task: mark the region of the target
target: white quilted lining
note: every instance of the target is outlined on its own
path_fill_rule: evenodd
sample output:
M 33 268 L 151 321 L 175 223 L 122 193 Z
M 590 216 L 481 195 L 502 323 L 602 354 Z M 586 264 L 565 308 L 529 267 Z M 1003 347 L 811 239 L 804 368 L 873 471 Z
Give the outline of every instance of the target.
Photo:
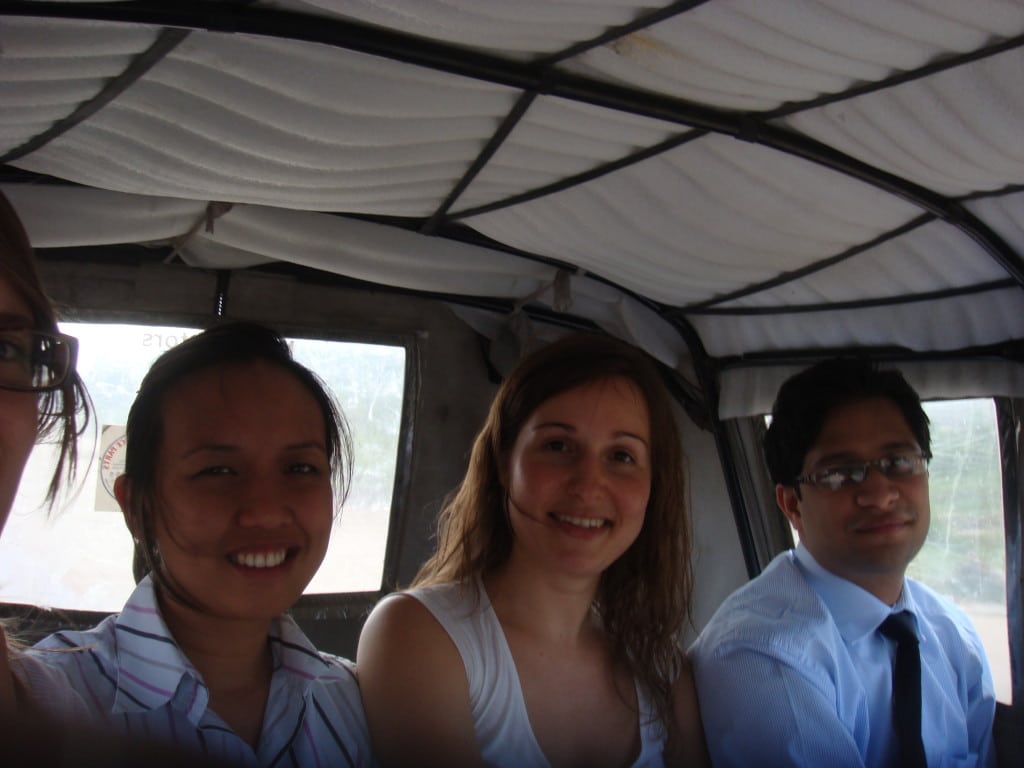
M 576 177 L 691 130 L 689 126 L 541 93 L 449 208 L 463 225 L 537 259 L 330 213 L 427 218 L 439 209 L 522 95 L 518 88 L 321 44 L 250 35 L 194 31 L 110 104 L 11 166 L 80 184 L 82 189 L 5 183 L 38 248 L 139 242 L 173 244 L 187 264 L 236 269 L 281 260 L 400 288 L 549 304 L 557 264 L 574 271 L 572 312 L 644 346 L 660 359 L 689 373 L 687 344 L 653 302 L 693 325 L 704 351 L 734 371 L 743 356 L 853 345 L 899 346 L 922 352 L 991 344 L 1024 337 L 1024 308 L 1019 285 L 907 303 L 798 313 L 806 305 L 883 301 L 1007 281 L 1009 272 L 966 232 L 936 217 L 894 238 L 884 236 L 926 213 L 910 199 L 799 157 L 725 135 L 708 133 L 661 154 L 544 196 L 482 213 L 459 214 Z M 558 70 L 725 110 L 774 110 L 938 63 L 1024 33 L 1024 6 L 1013 0 L 862 0 L 716 0 L 565 59 Z M 1024 51 L 1019 47 L 875 91 L 774 118 L 772 125 L 806 136 L 937 196 L 984 195 L 963 204 L 1019 257 L 1024 251 L 1024 90 Z M 652 11 L 645 3 L 607 0 L 287 0 L 257 5 L 373 24 L 518 62 L 558 52 Z M 142 25 L 0 17 L 0 153 L 20 146 L 96 94 L 160 37 L 161 30 Z M 688 311 L 736 292 L 748 292 L 720 307 L 762 313 L 725 315 Z M 211 202 L 235 204 L 206 231 L 199 223 Z M 806 275 L 756 291 L 758 284 L 810 268 Z M 813 267 L 852 249 L 860 252 L 823 269 Z M 724 401 L 723 413 L 749 408 Z

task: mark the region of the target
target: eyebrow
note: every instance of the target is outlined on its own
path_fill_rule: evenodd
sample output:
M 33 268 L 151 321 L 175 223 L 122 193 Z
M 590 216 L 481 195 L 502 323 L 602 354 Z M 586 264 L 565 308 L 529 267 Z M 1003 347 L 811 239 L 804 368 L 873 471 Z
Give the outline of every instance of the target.
M 847 451 L 837 451 L 833 453 L 824 455 L 820 457 L 815 461 L 813 466 L 820 466 L 826 464 L 832 464 L 844 462 L 859 462 L 863 460 L 853 452 Z M 921 450 L 916 442 L 906 441 L 898 441 L 882 445 L 881 452 L 882 455 L 909 450 L 921 452 Z
M 240 452 L 241 448 L 233 444 L 215 443 L 204 443 L 186 450 L 180 454 L 179 459 L 185 459 L 200 453 L 229 454 Z M 326 455 L 327 451 L 323 443 L 313 440 L 286 445 L 282 451 L 286 453 L 312 449 L 319 451 Z
M 0 312 L 0 328 L 7 330 L 14 330 L 31 329 L 33 325 L 33 320 L 31 316 L 21 313 Z
M 537 424 L 533 429 L 534 433 L 549 428 L 562 430 L 573 433 L 578 431 L 573 425 L 567 423 L 555 421 L 550 421 Z M 613 433 L 613 436 L 617 438 L 627 438 L 635 440 L 647 446 L 647 440 L 637 434 L 624 430 L 620 430 Z

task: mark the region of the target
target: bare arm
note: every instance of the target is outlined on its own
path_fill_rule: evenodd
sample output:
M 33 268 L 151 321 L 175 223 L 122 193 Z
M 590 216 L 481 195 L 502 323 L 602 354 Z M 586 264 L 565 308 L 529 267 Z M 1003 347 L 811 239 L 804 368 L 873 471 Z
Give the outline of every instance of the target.
M 470 710 L 467 678 L 462 659 L 446 632 L 425 607 L 412 597 L 398 595 L 382 601 L 370 615 L 360 637 L 357 654 L 357 670 L 372 743 L 381 768 L 417 765 L 483 766 Z
M 669 732 L 665 753 L 666 766 L 679 768 L 693 766 L 705 767 L 710 765 L 700 713 L 692 669 L 689 663 L 684 660 L 684 666 L 673 688 L 673 726 Z

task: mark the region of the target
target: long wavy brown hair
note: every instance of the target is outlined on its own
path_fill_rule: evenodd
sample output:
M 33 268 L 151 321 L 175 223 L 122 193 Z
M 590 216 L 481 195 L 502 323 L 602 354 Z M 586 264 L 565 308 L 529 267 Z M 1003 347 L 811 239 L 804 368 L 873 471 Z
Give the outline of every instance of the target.
M 668 727 L 672 713 L 671 689 L 683 663 L 681 637 L 690 617 L 692 578 L 690 557 L 691 537 L 681 441 L 669 395 L 655 363 L 642 351 L 624 342 L 598 335 L 576 334 L 558 341 L 525 359 L 502 384 L 473 446 L 467 472 L 461 484 L 446 501 L 438 519 L 437 550 L 418 572 L 412 586 L 473 580 L 490 574 L 509 558 L 515 537 L 505 514 L 506 492 L 499 473 L 524 424 L 541 404 L 560 393 L 597 380 L 618 376 L 630 380 L 646 398 L 650 419 L 652 477 L 650 497 L 641 531 L 629 549 L 602 574 L 594 604 L 613 653 L 646 689 L 659 719 Z
M 91 403 L 83 383 L 76 371 L 71 370 L 60 389 L 39 394 L 37 442 L 52 441 L 59 445 L 59 457 L 48 488 L 46 500 L 53 506 L 62 486 L 73 481 L 78 465 L 78 450 L 77 439 L 86 429 L 91 417 Z M 32 313 L 34 330 L 49 333 L 58 332 L 56 313 L 52 304 L 44 292 L 36 267 L 34 254 L 25 230 L 13 207 L 5 195 L 0 191 L 0 278 L 8 281 L 15 291 L 26 303 Z

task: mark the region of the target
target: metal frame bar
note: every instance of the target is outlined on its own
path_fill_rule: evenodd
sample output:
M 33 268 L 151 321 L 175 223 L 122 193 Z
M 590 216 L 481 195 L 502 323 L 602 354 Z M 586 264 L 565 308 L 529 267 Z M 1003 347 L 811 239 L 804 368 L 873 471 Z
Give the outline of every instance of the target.
M 1017 284 L 1011 278 L 1004 279 L 952 288 L 899 296 L 839 302 L 796 305 L 781 305 L 758 307 L 712 308 L 680 311 L 687 316 L 774 316 L 792 314 L 836 311 L 908 304 L 952 298 L 980 293 L 1016 288 Z
M 1019 641 L 1024 635 L 1024 481 L 1024 405 L 1024 400 L 996 399 L 996 413 L 999 436 L 1003 483 L 1003 499 L 1005 530 L 1007 614 L 1010 642 L 1012 695 L 1015 709 L 1024 703 L 1024 650 Z

